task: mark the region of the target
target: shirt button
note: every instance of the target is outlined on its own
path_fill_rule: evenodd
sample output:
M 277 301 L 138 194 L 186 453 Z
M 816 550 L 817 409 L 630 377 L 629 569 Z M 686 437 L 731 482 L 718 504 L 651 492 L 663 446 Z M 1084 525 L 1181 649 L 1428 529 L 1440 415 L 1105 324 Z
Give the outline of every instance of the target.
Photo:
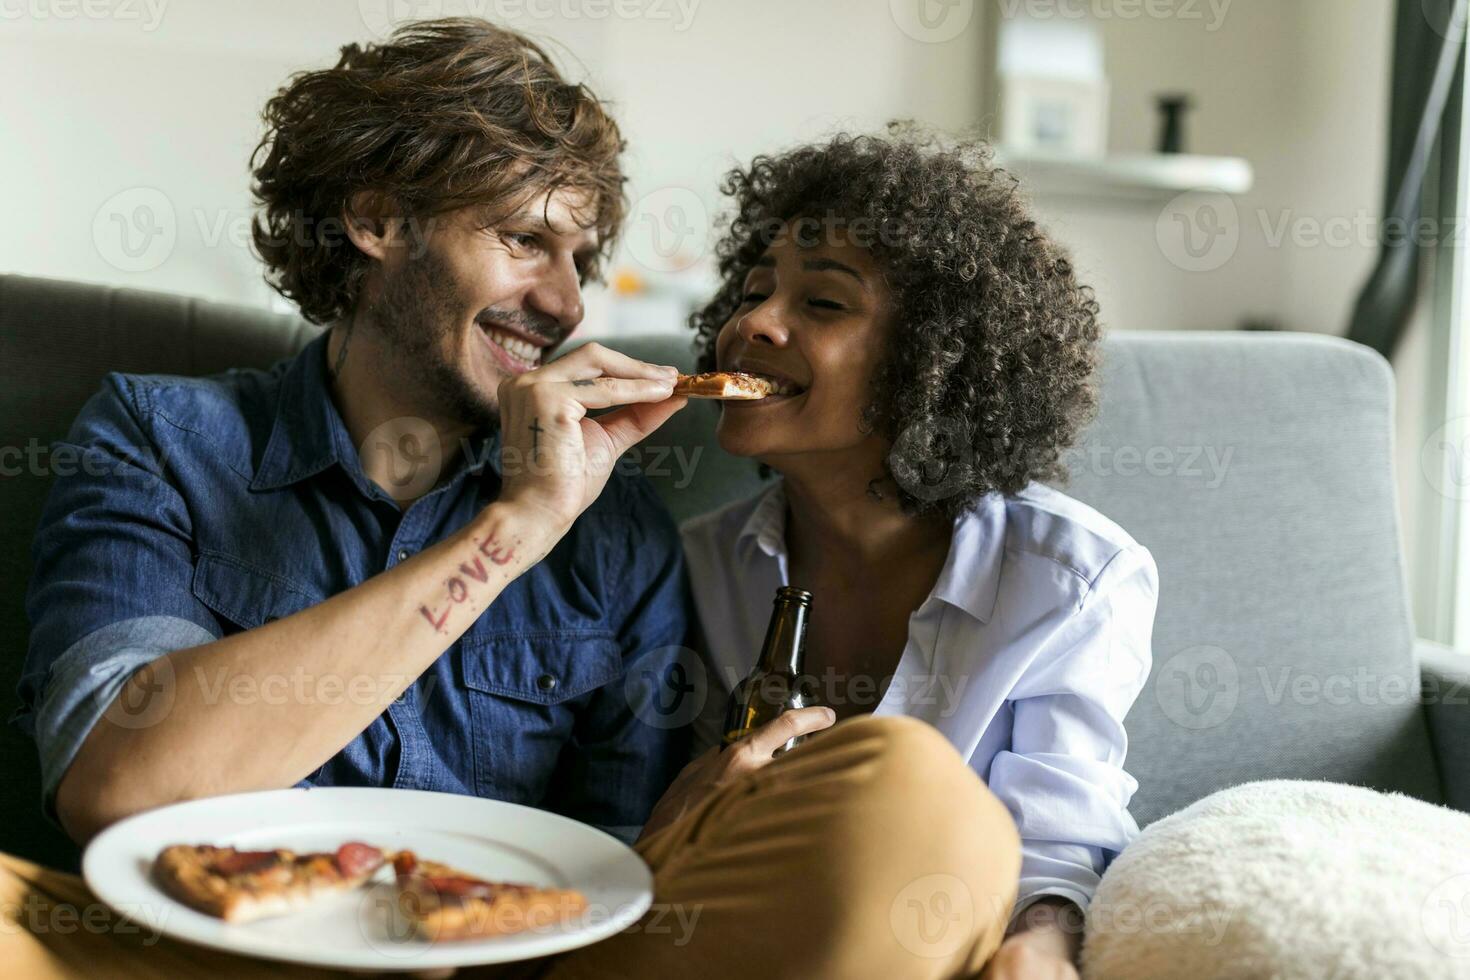
M 544 693 L 548 693 L 554 690 L 558 683 L 557 679 L 553 676 L 549 674 L 543 674 L 538 677 L 536 682 L 538 689 Z
M 400 549 L 397 553 L 397 560 L 401 562 L 405 560 L 409 557 L 409 551 L 406 549 Z

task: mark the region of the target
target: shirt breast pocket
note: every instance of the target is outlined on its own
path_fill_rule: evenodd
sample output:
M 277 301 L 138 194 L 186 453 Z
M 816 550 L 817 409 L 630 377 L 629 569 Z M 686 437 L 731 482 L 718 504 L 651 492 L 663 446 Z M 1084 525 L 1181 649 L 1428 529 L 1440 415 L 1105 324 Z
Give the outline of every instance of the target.
M 217 553 L 202 553 L 195 564 L 191 587 L 194 596 L 214 613 L 225 635 L 255 628 L 273 620 L 286 617 L 318 603 L 324 598 L 305 585 L 256 567 L 243 560 Z
M 477 795 L 536 804 L 547 797 L 561 751 L 573 739 L 577 714 L 598 689 L 618 681 L 623 671 L 621 649 L 612 632 L 598 630 L 558 630 L 469 635 L 461 644 L 461 676 L 470 708 L 476 790 Z

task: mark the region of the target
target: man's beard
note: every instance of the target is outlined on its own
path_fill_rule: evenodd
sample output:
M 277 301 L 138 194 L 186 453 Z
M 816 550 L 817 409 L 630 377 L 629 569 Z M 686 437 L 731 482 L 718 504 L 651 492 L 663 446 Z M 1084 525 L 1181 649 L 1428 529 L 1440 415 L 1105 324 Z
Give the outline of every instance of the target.
M 496 401 L 476 386 L 464 367 L 452 360 L 444 341 L 456 335 L 464 309 L 458 302 L 456 283 L 446 263 L 434 252 L 425 250 L 419 257 L 409 259 L 399 274 L 387 278 L 379 295 L 367 306 L 373 325 L 393 354 L 384 383 L 409 388 L 436 413 L 481 429 L 496 426 L 499 415 Z

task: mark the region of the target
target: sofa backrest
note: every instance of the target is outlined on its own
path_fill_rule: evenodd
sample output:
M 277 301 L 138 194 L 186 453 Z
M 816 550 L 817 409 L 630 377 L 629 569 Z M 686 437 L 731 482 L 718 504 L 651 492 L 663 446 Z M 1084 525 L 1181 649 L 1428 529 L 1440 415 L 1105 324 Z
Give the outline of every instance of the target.
M 1224 786 L 1267 777 L 1324 779 L 1399 791 L 1437 802 L 1441 795 L 1417 688 L 1394 502 L 1391 442 L 1392 380 L 1383 359 L 1345 341 L 1308 335 L 1120 333 L 1106 341 L 1101 415 L 1069 458 L 1072 477 L 1063 489 L 1100 509 L 1154 552 L 1162 580 L 1152 678 L 1129 716 L 1129 769 L 1141 783 L 1131 809 L 1143 825 Z M 108 370 L 200 375 L 235 366 L 263 366 L 300 348 L 316 331 L 294 318 L 166 295 L 0 275 L 0 361 L 9 369 L 0 400 L 0 447 L 44 446 L 64 436 L 71 419 Z M 724 456 L 712 440 L 713 408 L 701 403 L 684 411 L 637 450 L 637 461 L 679 519 L 754 491 L 760 478 L 753 462 Z M 23 605 L 31 536 L 49 480 L 46 468 L 0 459 L 0 707 L 9 715 L 27 634 Z M 34 747 L 8 728 L 0 735 L 0 849 L 65 864 L 68 846 L 40 817 Z M 647 336 L 618 340 L 615 346 L 645 359 L 688 366 L 692 357 L 686 336 Z
M 1093 506 L 1125 528 L 1155 555 L 1161 580 L 1151 679 L 1126 720 L 1130 742 L 1127 767 L 1141 784 L 1129 808 L 1145 825 L 1222 787 L 1269 778 L 1319 779 L 1394 790 L 1439 803 L 1441 790 L 1418 693 L 1412 629 L 1398 538 L 1392 454 L 1392 376 L 1386 361 L 1366 348 L 1339 339 L 1305 334 L 1124 332 L 1106 340 L 1099 416 L 1067 458 L 1071 476 L 1060 488 Z M 679 468 L 650 474 L 672 511 L 682 518 L 757 488 L 755 465 L 726 457 L 708 442 L 714 411 L 701 404 L 649 440 L 705 459 L 689 489 Z M 686 339 L 638 338 L 618 345 L 645 359 L 689 363 Z
M 0 363 L 5 379 L 0 388 L 0 723 L 9 718 L 17 705 L 16 686 L 30 635 L 23 604 L 31 567 L 30 544 L 51 479 L 52 464 L 45 447 L 65 436 L 72 420 L 109 371 L 204 375 L 235 366 L 265 365 L 289 355 L 315 334 L 314 329 L 297 319 L 172 295 L 0 274 Z M 0 724 L 0 850 L 59 867 L 74 867 L 78 855 L 72 843 L 43 817 L 39 802 L 39 764 L 34 744 L 8 724 Z
M 1411 617 L 1398 534 L 1392 438 L 1393 382 L 1388 363 L 1367 348 L 1335 338 L 1303 334 L 1154 332 L 1117 336 L 1107 345 L 1100 415 L 1073 456 L 1068 491 L 1107 514 L 1154 552 L 1161 581 L 1150 683 L 1129 715 L 1129 769 L 1141 782 L 1131 810 L 1145 824 L 1222 787 L 1263 778 L 1319 779 L 1398 791 L 1439 803 L 1441 789 L 1418 692 Z

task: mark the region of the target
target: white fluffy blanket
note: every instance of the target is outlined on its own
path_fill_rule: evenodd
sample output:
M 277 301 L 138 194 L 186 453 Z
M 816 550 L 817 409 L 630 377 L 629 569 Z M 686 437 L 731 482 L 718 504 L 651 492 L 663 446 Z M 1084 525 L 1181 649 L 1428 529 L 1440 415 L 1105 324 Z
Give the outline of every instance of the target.
M 1470 978 L 1470 815 L 1400 795 L 1323 782 L 1279 780 L 1246 784 L 1216 793 L 1149 826 L 1110 866 L 1089 909 L 1082 962 L 1084 980 L 1224 980 L 1228 978 L 1320 978 L 1324 980 L 1396 980 Z

